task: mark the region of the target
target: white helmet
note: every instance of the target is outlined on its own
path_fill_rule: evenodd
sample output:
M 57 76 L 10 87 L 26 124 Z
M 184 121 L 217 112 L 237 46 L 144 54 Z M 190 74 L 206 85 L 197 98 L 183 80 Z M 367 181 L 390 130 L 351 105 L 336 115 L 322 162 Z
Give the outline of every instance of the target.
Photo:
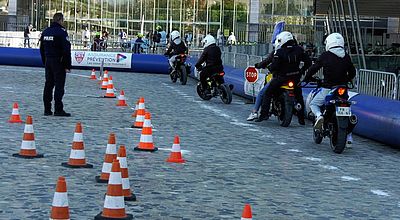
M 202 41 L 203 44 L 204 42 L 204 48 L 205 48 L 211 45 L 211 44 L 215 44 L 216 42 L 215 38 L 211 35 L 208 34 Z
M 342 35 L 338 33 L 332 33 L 326 38 L 325 43 L 326 44 L 325 47 L 326 51 L 327 51 L 332 48 L 337 47 L 345 48 L 344 47 L 344 39 Z
M 284 31 L 279 34 L 278 34 L 276 38 L 280 46 L 284 45 L 286 43 L 291 40 L 294 40 L 293 34 L 287 31 Z
M 281 44 L 279 43 L 278 39 L 276 39 L 273 46 L 274 46 L 274 49 L 275 51 L 281 48 Z
M 170 37 L 171 37 L 171 41 L 173 41 L 176 45 L 177 43 L 177 45 L 181 43 L 181 37 L 179 32 L 175 30 L 176 31 L 172 31 Z

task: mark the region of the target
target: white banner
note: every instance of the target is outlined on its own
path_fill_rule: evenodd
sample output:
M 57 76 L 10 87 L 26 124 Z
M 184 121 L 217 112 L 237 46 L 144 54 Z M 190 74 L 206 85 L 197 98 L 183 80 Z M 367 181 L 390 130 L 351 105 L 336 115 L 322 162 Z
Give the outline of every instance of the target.
M 258 80 L 253 84 L 249 84 L 247 80 L 244 80 L 244 91 L 246 95 L 253 96 L 253 86 L 254 84 L 254 96 L 255 98 L 264 86 L 265 79 L 265 75 L 267 74 L 259 73 L 259 75 Z
M 104 67 L 113 68 L 126 68 L 131 69 L 132 54 L 130 53 L 105 52 L 82 51 L 73 51 L 71 52 L 72 60 L 72 66 L 96 67 L 100 67 L 101 65 L 102 60 L 104 60 Z

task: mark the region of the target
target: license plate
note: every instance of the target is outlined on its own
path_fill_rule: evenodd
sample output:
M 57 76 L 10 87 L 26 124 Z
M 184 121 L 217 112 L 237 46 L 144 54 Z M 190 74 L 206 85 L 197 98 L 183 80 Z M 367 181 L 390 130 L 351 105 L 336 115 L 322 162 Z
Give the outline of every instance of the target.
M 349 107 L 337 107 L 336 110 L 336 116 L 351 116 L 351 108 Z

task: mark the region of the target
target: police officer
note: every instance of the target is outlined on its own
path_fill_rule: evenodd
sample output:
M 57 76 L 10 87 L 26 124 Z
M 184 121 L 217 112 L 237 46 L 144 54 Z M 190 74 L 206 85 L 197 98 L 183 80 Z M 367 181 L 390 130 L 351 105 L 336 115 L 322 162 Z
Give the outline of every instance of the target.
M 64 18 L 62 13 L 56 13 L 53 17 L 53 23 L 42 32 L 40 50 L 43 64 L 45 65 L 45 74 L 46 80 L 43 94 L 44 110 L 44 115 L 47 116 L 52 115 L 51 104 L 53 97 L 53 88 L 55 88 L 54 95 L 55 106 L 54 107 L 54 116 L 63 116 L 68 117 L 72 115 L 64 111 L 62 99 L 64 94 L 64 89 L 66 77 L 66 73 L 69 73 L 71 68 L 71 45 L 69 41 L 67 32 L 63 26 Z
M 276 73 L 271 81 L 269 86 L 265 92 L 265 94 L 261 108 L 261 112 L 260 116 L 255 122 L 260 122 L 269 118 L 269 112 L 271 101 L 273 95 L 279 88 L 283 83 L 289 80 L 294 81 L 294 84 L 297 85 L 300 81 L 301 76 L 310 65 L 311 67 L 311 60 L 300 46 L 298 46 L 296 41 L 293 36 L 290 32 L 284 31 L 277 36 L 278 43 L 281 45 L 281 48 L 277 50 L 274 55 L 273 60 L 270 66 L 270 72 Z M 302 109 L 298 111 L 298 116 L 299 124 L 303 125 L 305 124 L 304 117 L 304 102 L 302 94 L 301 88 L 296 86 L 294 90 L 296 101 L 302 105 Z M 300 71 L 299 66 L 301 61 L 304 61 L 304 66 Z

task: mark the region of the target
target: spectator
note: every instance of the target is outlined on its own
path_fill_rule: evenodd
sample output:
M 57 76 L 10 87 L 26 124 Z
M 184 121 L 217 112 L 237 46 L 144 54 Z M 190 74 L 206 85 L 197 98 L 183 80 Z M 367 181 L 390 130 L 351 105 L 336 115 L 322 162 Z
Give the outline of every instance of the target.
M 85 31 L 84 29 L 82 36 L 83 36 L 83 45 L 85 49 L 88 45 L 88 42 L 90 42 L 90 36 L 91 34 L 89 29 L 87 28 L 89 27 L 85 27 Z
M 30 43 L 30 32 L 31 32 L 33 27 L 32 24 L 29 24 L 24 30 L 24 47 L 26 47 L 31 48 Z
M 236 45 L 237 41 L 235 36 L 233 32 L 231 32 L 231 34 L 228 38 L 228 44 L 231 45 Z

